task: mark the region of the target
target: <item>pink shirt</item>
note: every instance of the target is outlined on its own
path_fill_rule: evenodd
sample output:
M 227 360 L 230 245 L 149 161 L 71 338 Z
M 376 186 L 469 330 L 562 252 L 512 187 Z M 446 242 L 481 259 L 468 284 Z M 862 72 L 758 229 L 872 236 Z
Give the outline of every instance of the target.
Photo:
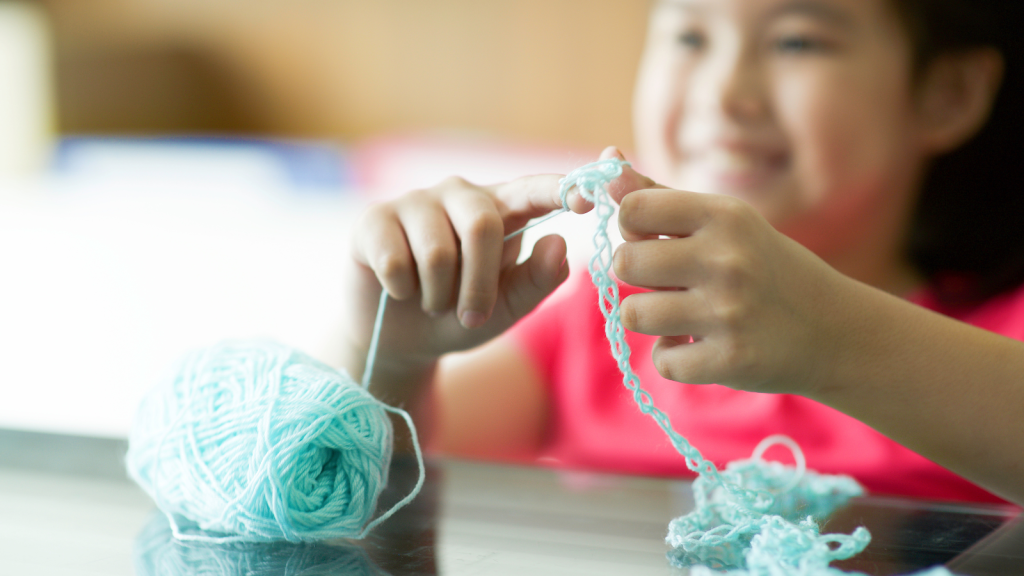
M 650 360 L 655 337 L 627 332 L 627 341 L 632 350 L 632 366 L 659 408 L 670 416 L 673 426 L 709 459 L 721 466 L 735 459 L 748 458 L 760 440 L 772 434 L 785 434 L 796 440 L 803 449 L 809 467 L 821 472 L 851 474 L 875 494 L 905 494 L 930 499 L 1002 502 L 998 497 L 893 441 L 859 421 L 804 397 L 743 392 L 716 385 L 686 385 L 660 377 Z M 574 274 L 546 303 L 515 326 L 511 333 L 548 383 L 552 410 L 543 460 L 557 466 L 663 476 L 693 476 L 653 420 L 640 412 L 622 381 L 604 334 L 604 321 L 596 303 L 597 294 L 585 271 Z M 940 308 L 927 293 L 911 300 L 976 326 L 1024 341 L 1024 287 L 958 314 Z M 789 456 L 776 447 L 767 456 L 785 461 Z M 620 284 L 622 298 L 641 290 Z

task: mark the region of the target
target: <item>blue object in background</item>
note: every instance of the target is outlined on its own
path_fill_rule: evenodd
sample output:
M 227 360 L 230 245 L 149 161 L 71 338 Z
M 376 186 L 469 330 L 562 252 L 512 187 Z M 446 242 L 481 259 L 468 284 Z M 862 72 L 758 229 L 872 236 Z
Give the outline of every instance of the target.
M 62 139 L 54 154 L 50 170 L 55 175 L 76 178 L 116 177 L 120 179 L 137 177 L 148 178 L 170 177 L 176 180 L 215 178 L 245 179 L 250 177 L 262 181 L 272 178 L 279 181 L 282 187 L 297 191 L 335 191 L 353 185 L 353 171 L 344 149 L 335 144 L 321 141 L 298 141 L 207 136 L 182 136 L 146 138 L 81 136 Z

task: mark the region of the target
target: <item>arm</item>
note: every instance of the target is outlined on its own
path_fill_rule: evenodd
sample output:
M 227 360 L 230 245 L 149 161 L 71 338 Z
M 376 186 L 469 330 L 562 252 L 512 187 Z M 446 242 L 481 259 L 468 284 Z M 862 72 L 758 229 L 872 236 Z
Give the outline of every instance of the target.
M 622 303 L 622 320 L 627 329 L 661 337 L 653 350 L 653 362 L 665 378 L 688 383 L 717 383 L 749 391 L 800 394 L 822 402 L 863 421 L 898 442 L 1011 501 L 1024 505 L 1024 343 L 978 329 L 929 311 L 840 274 L 807 249 L 773 229 L 752 207 L 734 198 L 669 190 L 646 180 L 647 189 L 625 195 L 622 190 L 638 188 L 634 183 L 613 191 L 621 201 L 619 224 L 626 242 L 616 251 L 614 264 L 617 277 L 630 284 L 654 288 L 653 292 L 631 296 Z M 643 182 L 644 178 L 631 171 L 623 179 Z
M 848 293 L 837 308 L 830 337 L 835 343 L 836 355 L 806 395 L 853 416 L 913 450 L 1013 502 L 1024 505 L 1024 343 L 947 318 L 851 280 Z
M 530 360 L 510 338 L 499 338 L 473 351 L 443 358 L 433 392 L 433 403 L 437 411 L 435 447 L 446 454 L 475 457 L 527 457 L 535 455 L 542 443 L 548 419 L 549 400 L 541 377 Z

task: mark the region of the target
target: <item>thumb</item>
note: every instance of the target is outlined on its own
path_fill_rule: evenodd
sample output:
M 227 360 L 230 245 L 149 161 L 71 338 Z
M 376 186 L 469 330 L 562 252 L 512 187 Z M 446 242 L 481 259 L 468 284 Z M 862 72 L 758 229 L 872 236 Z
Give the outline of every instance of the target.
M 630 165 L 623 165 L 622 174 L 608 184 L 608 193 L 616 203 L 620 203 L 625 196 L 634 191 L 646 189 L 667 189 L 668 187 L 659 184 L 650 178 L 639 173 Z M 600 156 L 601 160 L 616 158 L 625 161 L 625 157 L 617 147 L 612 146 L 605 149 Z
M 569 269 L 566 260 L 566 245 L 564 239 L 556 234 L 542 238 L 537 242 L 529 259 L 508 271 L 502 283 L 502 294 L 495 308 L 494 316 L 499 317 L 510 326 L 535 308 L 568 277 Z

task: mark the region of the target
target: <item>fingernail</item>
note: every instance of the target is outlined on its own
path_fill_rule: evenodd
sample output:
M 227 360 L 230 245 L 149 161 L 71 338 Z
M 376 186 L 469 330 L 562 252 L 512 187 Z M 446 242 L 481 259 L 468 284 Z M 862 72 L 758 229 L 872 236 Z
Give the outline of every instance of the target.
M 462 313 L 461 320 L 462 325 L 467 328 L 475 328 L 483 325 L 486 320 L 486 316 L 482 313 L 477 311 L 467 310 Z
M 607 146 L 602 152 L 599 158 L 601 160 L 609 159 L 613 158 L 617 158 L 621 160 L 625 160 L 625 157 L 621 151 L 615 146 Z

